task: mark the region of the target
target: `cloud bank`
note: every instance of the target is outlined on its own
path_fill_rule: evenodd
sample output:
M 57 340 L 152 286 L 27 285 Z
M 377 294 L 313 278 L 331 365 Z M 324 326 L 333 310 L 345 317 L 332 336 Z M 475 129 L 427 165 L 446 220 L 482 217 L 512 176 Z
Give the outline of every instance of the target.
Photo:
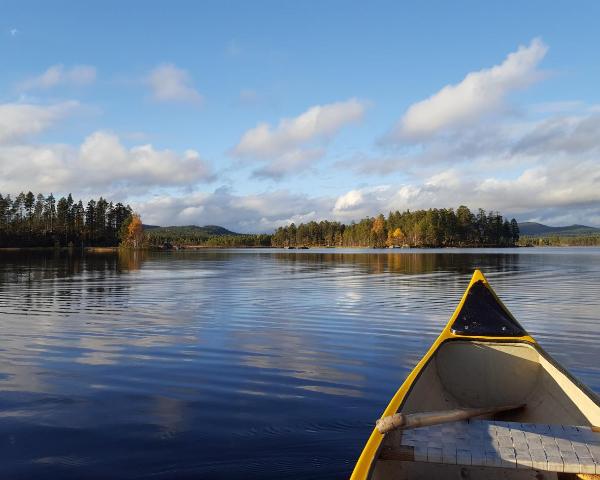
M 213 223 L 216 218 L 219 224 L 240 232 L 268 232 L 279 226 L 286 225 L 292 222 L 298 223 L 318 218 L 318 212 L 325 212 L 328 208 L 328 199 L 312 198 L 305 195 L 292 193 L 287 190 L 278 190 L 256 194 L 244 195 L 235 194 L 229 188 L 221 187 L 210 193 L 197 193 L 183 196 L 159 195 L 147 201 L 133 202 L 134 208 L 140 212 L 146 223 L 165 225 L 184 225 L 192 223 L 203 225 Z
M 463 203 L 473 209 L 480 208 L 497 210 L 510 217 L 565 224 L 575 223 L 600 224 L 600 171 L 597 161 L 589 160 L 566 168 L 563 162 L 557 161 L 545 166 L 536 166 L 507 178 L 488 176 L 468 176 L 459 170 L 449 169 L 425 178 L 402 184 L 385 184 L 353 189 L 336 196 L 315 196 L 282 190 L 246 195 L 237 194 L 226 188 L 207 193 L 179 196 L 168 195 L 158 196 L 150 200 L 137 202 L 135 206 L 150 224 L 205 224 L 218 223 L 236 231 L 249 232 L 268 232 L 279 226 L 315 220 L 336 220 L 347 222 L 395 210 L 457 207 Z

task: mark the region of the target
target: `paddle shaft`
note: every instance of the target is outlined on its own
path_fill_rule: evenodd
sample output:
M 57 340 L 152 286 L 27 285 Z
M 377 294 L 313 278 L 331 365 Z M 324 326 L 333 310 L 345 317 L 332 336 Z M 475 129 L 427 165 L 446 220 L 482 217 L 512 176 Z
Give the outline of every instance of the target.
M 439 424 L 468 419 L 481 415 L 494 414 L 506 411 L 514 410 L 525 406 L 524 403 L 519 405 L 513 405 L 496 407 L 476 408 L 467 408 L 439 411 L 414 413 L 406 414 L 398 413 L 378 419 L 376 423 L 377 430 L 382 434 L 398 429 L 408 429 Z

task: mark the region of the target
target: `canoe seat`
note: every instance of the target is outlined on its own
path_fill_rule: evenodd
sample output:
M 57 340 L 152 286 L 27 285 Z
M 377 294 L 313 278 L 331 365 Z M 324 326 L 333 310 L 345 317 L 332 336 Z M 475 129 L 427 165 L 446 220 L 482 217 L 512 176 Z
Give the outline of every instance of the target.
M 468 420 L 393 432 L 387 435 L 379 456 L 380 460 L 398 460 L 487 467 L 531 469 L 554 472 L 600 474 L 600 434 L 585 426 L 569 426 L 480 420 Z

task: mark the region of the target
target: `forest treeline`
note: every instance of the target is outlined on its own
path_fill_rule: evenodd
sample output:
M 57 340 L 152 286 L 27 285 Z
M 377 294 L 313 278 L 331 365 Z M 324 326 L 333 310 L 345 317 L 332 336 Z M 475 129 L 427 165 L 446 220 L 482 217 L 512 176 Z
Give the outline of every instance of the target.
M 461 206 L 457 209 L 434 209 L 398 212 L 392 212 L 386 217 L 382 214 L 364 219 L 357 223 L 345 224 L 331 221 L 312 222 L 278 228 L 272 237 L 272 245 L 276 247 L 318 246 L 371 247 L 382 248 L 388 246 L 431 247 L 485 247 L 492 246 L 505 247 L 514 246 L 519 240 L 519 227 L 515 218 L 509 221 L 497 212 L 480 209 L 474 214 L 465 206 Z
M 271 235 L 267 234 L 241 234 L 230 231 L 222 227 L 213 225 L 209 225 L 201 227 L 193 225 L 187 226 L 159 227 L 151 226 L 147 226 L 145 230 L 145 236 L 149 247 L 183 246 L 226 247 L 232 248 L 237 247 L 271 247 Z
M 239 234 L 235 235 L 224 235 L 211 237 L 204 242 L 204 246 L 211 247 L 231 248 L 244 247 L 268 247 L 272 246 L 272 236 L 268 234 Z
M 41 247 L 64 246 L 115 246 L 128 236 L 128 227 L 132 219 L 132 210 L 130 206 L 107 201 L 103 198 L 89 200 L 85 205 L 81 200 L 75 201 L 71 195 L 57 199 L 51 194 L 47 196 L 40 194 L 35 195 L 31 192 L 23 192 L 13 198 L 9 195 L 0 195 L 0 247 Z
M 594 234 L 588 235 L 579 235 L 575 236 L 571 235 L 565 236 L 558 235 L 538 236 L 522 236 L 519 243 L 524 246 L 571 246 L 575 247 L 590 246 L 600 246 L 600 235 Z

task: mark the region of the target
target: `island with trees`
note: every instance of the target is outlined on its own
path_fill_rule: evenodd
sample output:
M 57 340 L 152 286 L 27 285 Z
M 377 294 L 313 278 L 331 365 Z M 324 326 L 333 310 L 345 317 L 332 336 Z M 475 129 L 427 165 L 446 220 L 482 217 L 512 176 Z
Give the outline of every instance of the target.
M 473 214 L 466 206 L 461 206 L 456 209 L 434 209 L 396 212 L 390 212 L 386 218 L 383 214 L 363 219 L 357 223 L 352 222 L 348 225 L 338 222 L 321 221 L 283 227 L 279 228 L 272 236 L 272 245 L 279 247 L 319 246 L 338 247 L 431 247 L 514 247 L 519 240 L 519 227 L 515 218 L 509 221 L 497 212 L 480 210 Z

